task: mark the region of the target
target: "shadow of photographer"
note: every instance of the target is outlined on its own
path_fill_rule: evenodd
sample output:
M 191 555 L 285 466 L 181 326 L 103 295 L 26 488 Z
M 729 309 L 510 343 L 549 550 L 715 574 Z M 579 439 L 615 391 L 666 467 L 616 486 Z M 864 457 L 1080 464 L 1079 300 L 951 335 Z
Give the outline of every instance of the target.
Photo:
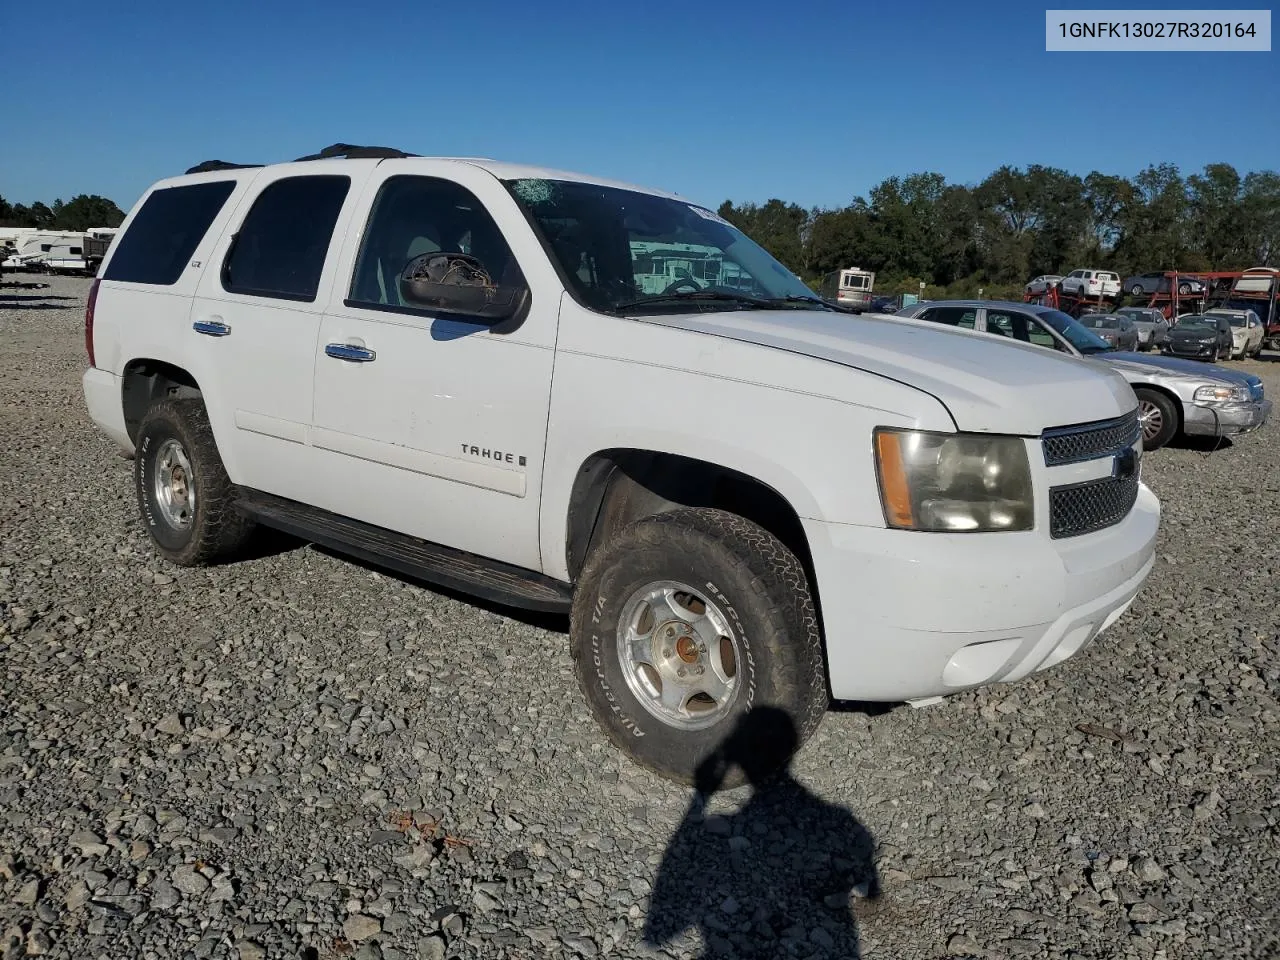
M 783 710 L 758 706 L 744 715 L 722 745 L 698 768 L 695 793 L 685 817 L 667 847 L 655 883 L 644 930 L 644 941 L 654 947 L 673 945 L 693 929 L 700 931 L 706 960 L 755 957 L 858 958 L 861 952 L 851 898 L 876 899 L 880 893 L 872 835 L 847 809 L 823 801 L 794 779 L 787 766 L 798 745 L 795 726 Z M 726 817 L 707 813 L 707 803 L 734 765 L 741 769 L 753 791 L 743 807 Z

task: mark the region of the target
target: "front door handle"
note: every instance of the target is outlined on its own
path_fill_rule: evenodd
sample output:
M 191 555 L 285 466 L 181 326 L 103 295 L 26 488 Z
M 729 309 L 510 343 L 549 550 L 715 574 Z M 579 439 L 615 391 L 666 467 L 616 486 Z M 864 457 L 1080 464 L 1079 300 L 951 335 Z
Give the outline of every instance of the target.
M 221 337 L 229 335 L 231 331 L 230 326 L 223 322 L 216 320 L 202 320 L 193 323 L 193 330 L 198 333 L 210 336 Z
M 370 362 L 376 359 L 375 352 L 364 347 L 348 343 L 330 343 L 325 346 L 326 355 L 338 359 L 350 362 Z

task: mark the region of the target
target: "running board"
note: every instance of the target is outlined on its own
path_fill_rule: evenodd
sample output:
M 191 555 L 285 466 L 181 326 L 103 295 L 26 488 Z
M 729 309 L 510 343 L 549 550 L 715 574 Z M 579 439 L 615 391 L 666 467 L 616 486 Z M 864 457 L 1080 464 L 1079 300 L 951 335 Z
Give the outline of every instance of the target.
M 538 573 L 358 521 L 311 506 L 240 486 L 238 508 L 261 524 L 410 577 L 497 603 L 530 610 L 567 614 L 572 600 L 572 586 Z

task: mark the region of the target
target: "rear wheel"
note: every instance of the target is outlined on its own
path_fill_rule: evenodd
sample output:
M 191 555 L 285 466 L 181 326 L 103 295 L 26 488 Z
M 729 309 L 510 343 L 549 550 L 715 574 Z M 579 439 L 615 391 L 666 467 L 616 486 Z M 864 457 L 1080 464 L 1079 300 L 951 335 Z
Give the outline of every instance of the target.
M 769 759 L 774 770 L 817 728 L 828 703 L 820 633 L 804 569 L 793 553 L 763 528 L 739 516 L 719 510 L 686 508 L 636 521 L 591 555 L 577 588 L 572 612 L 571 643 L 578 680 L 594 715 L 612 741 L 633 759 L 668 779 L 705 786 L 700 773 L 753 711 L 768 706 L 790 729 L 784 738 L 795 746 Z M 745 775 L 740 766 L 721 771 L 711 788 L 740 786 Z
M 1167 444 L 1178 431 L 1178 412 L 1174 403 L 1168 396 L 1155 390 L 1139 387 L 1135 391 L 1139 401 L 1139 417 L 1143 435 L 1143 450 L 1155 450 Z
M 139 428 L 134 466 L 135 488 L 142 519 L 158 551 L 167 559 L 181 566 L 207 565 L 234 556 L 244 546 L 255 525 L 235 508 L 235 488 L 224 470 L 202 400 L 196 399 L 163 400 L 148 410 Z
M 1144 294 L 1144 289 L 1142 285 L 1138 283 L 1135 283 L 1131 286 L 1130 291 L 1131 295 L 1138 298 Z

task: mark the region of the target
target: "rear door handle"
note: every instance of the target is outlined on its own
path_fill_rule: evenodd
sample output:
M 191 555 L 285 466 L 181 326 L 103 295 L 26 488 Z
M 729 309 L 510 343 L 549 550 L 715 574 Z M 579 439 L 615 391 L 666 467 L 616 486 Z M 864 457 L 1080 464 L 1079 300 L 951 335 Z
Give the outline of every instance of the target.
M 193 330 L 198 333 L 209 336 L 220 337 L 226 336 L 230 334 L 231 328 L 224 322 L 213 320 L 202 320 L 193 323 Z
M 325 346 L 326 355 L 338 359 L 350 362 L 370 362 L 376 359 L 375 352 L 364 347 L 348 343 L 330 343 Z

